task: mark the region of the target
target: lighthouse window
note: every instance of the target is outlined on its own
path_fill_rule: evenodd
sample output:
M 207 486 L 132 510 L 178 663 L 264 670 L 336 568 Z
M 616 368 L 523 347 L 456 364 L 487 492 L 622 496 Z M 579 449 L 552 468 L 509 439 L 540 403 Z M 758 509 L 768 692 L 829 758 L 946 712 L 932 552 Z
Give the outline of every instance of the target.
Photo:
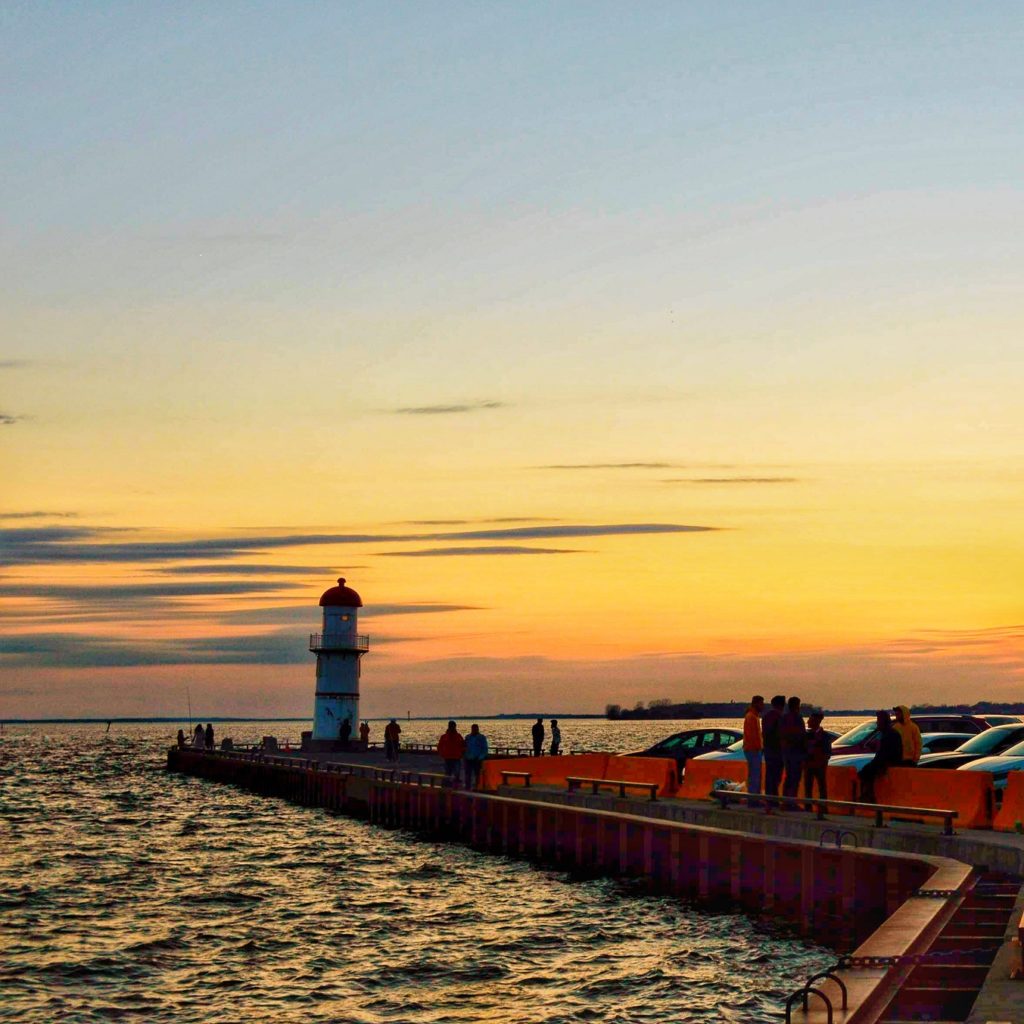
M 341 617 L 341 622 L 346 622 L 350 621 L 351 616 L 347 614 L 343 614 Z

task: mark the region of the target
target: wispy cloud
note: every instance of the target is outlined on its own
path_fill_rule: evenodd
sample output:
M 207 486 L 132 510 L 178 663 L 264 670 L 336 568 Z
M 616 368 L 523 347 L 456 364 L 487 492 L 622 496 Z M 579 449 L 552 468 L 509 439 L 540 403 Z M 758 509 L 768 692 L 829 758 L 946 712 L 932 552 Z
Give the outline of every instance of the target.
M 32 511 L 12 512 L 0 512 L 0 520 L 10 520 L 51 519 L 74 519 L 80 517 L 80 513 L 65 511 L 55 511 L 33 510 Z
M 434 557 L 457 556 L 495 556 L 518 555 L 548 555 L 584 553 L 577 550 L 554 548 L 539 548 L 523 546 L 496 545 L 490 546 L 445 547 L 404 551 L 378 552 L 381 557 Z
M 31 361 L 22 359 L 6 359 L 4 360 L 0 360 L 0 370 L 19 369 L 32 365 Z
M 402 533 L 298 533 L 151 541 L 108 540 L 114 531 L 104 528 L 59 526 L 0 529 L 0 564 L 123 563 L 163 562 L 225 559 L 277 549 L 308 546 L 393 543 L 483 541 L 519 541 L 610 536 L 699 533 L 717 530 L 714 526 L 663 523 L 574 524 L 563 523 L 554 525 L 509 526 L 492 529 Z
M 537 469 L 552 470 L 596 470 L 619 469 L 665 469 L 676 468 L 673 463 L 663 462 L 610 462 L 604 463 L 554 464 L 538 466 Z
M 0 426 L 10 426 L 26 420 L 26 416 L 8 414 L 0 412 Z
M 233 610 L 217 614 L 217 620 L 225 624 L 248 625 L 304 625 L 319 619 L 319 610 L 308 603 Z M 439 603 L 383 603 L 367 605 L 362 611 L 360 622 L 370 621 L 383 617 L 428 614 L 439 614 L 485 610 L 475 606 Z
M 119 584 L 74 585 L 41 583 L 29 584 L 16 584 L 0 583 L 0 597 L 19 598 L 38 598 L 53 600 L 117 602 L 184 597 L 199 597 L 272 592 L 300 585 L 283 582 L 222 581 L 218 582 Z
M 149 571 L 173 575 L 231 575 L 254 576 L 277 575 L 293 576 L 300 575 L 314 575 L 324 577 L 336 576 L 336 570 L 331 567 L 318 566 L 280 565 L 256 563 L 202 563 L 171 566 L 154 569 Z
M 493 400 L 481 400 L 472 402 L 408 407 L 400 407 L 390 411 L 396 414 L 403 415 L 424 415 L 429 416 L 438 415 L 461 414 L 484 410 L 492 410 L 506 407 L 506 403 Z

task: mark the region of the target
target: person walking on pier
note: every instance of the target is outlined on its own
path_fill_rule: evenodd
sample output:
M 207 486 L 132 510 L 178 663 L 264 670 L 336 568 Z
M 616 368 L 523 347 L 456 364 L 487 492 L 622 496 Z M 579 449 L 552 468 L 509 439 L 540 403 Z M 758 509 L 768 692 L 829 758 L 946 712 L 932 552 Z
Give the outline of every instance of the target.
M 543 719 L 539 717 L 533 726 L 531 731 L 533 744 L 533 755 L 537 757 L 541 756 L 543 749 L 545 733 Z
M 561 734 L 557 720 L 552 719 L 550 723 L 551 734 L 550 755 L 557 756 L 560 752 Z
M 890 715 L 886 710 L 879 710 L 877 714 L 877 723 L 879 734 L 879 748 L 873 759 L 858 772 L 861 788 L 860 799 L 864 802 L 876 802 L 875 785 L 877 778 L 885 774 L 890 766 L 897 765 L 902 761 L 903 748 L 901 735 L 894 729 Z
M 207 723 L 205 728 L 204 739 L 206 749 L 212 750 L 214 747 L 214 729 L 211 723 Z
M 782 695 L 775 695 L 771 701 L 771 706 L 762 718 L 762 732 L 764 767 L 764 794 L 777 797 L 782 779 L 783 765 L 780 726 L 781 719 L 786 703 L 786 698 Z M 768 811 L 772 810 L 774 805 L 769 804 Z
M 454 785 L 458 785 L 460 764 L 465 754 L 466 742 L 458 731 L 455 721 L 449 721 L 447 731 L 440 736 L 436 752 L 444 759 L 446 780 Z
M 385 753 L 385 757 L 387 761 L 397 761 L 399 756 L 399 738 L 402 730 L 395 718 L 391 718 L 384 731 Z
M 764 698 L 760 695 L 754 695 L 744 717 L 743 732 L 743 751 L 747 766 L 747 794 L 761 794 L 763 747 L 761 718 L 764 708 Z M 757 801 L 750 801 L 747 806 L 752 807 L 760 806 Z
M 475 723 L 471 727 L 470 733 L 465 740 L 465 753 L 464 762 L 465 784 L 467 788 L 474 789 L 478 784 L 483 762 L 488 753 L 488 742 L 485 735 L 480 732 L 479 725 Z
M 900 735 L 902 746 L 902 752 L 901 765 L 909 767 L 916 766 L 920 758 L 922 750 L 922 742 L 920 729 L 911 719 L 909 706 L 901 705 L 894 708 L 896 722 L 892 728 Z
M 827 801 L 827 765 L 832 753 L 832 739 L 822 726 L 823 716 L 822 712 L 814 712 L 809 716 L 806 743 L 805 780 L 805 797 L 809 798 L 813 796 L 814 783 L 817 782 L 819 798 Z M 811 804 L 807 804 L 807 809 L 812 810 Z
M 794 696 L 789 698 L 786 711 L 780 719 L 780 734 L 785 774 L 783 785 L 783 792 L 786 797 L 793 798 L 798 797 L 806 758 L 806 726 L 800 710 L 802 701 Z M 796 805 L 787 803 L 787 807 L 792 808 Z

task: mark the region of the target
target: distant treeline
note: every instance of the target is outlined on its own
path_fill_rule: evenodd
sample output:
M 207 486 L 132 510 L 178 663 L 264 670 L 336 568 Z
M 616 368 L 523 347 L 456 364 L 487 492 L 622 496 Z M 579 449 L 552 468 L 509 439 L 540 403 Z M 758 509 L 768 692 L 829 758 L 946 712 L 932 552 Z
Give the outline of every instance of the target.
M 625 720 L 678 719 L 683 720 L 733 718 L 742 718 L 748 706 L 747 702 L 704 702 L 694 701 L 674 702 L 664 698 L 647 703 L 639 702 L 632 708 L 625 708 L 617 704 L 606 704 L 605 717 L 612 720 Z M 1001 714 L 1024 715 L 1024 702 L 993 702 L 984 701 L 973 704 L 944 705 L 928 704 L 911 704 L 911 713 L 932 714 L 954 713 L 963 714 Z M 837 716 L 872 715 L 879 709 L 872 707 L 856 709 L 831 709 L 826 713 Z M 805 705 L 806 711 L 811 705 Z

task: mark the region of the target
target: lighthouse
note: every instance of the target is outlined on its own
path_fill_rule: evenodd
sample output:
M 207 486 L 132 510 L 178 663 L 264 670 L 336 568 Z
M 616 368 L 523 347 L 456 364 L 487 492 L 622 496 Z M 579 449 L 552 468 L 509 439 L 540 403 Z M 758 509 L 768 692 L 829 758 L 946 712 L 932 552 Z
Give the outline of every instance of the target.
M 369 648 L 369 637 L 357 633 L 358 609 L 363 606 L 359 594 L 347 586 L 345 578 L 339 578 L 337 586 L 328 589 L 320 598 L 319 605 L 323 609 L 322 632 L 311 634 L 309 648 L 316 656 L 316 683 L 312 742 L 330 748 L 340 737 L 343 723 L 348 719 L 352 737 L 357 734 L 359 722 L 359 685 L 361 658 Z

